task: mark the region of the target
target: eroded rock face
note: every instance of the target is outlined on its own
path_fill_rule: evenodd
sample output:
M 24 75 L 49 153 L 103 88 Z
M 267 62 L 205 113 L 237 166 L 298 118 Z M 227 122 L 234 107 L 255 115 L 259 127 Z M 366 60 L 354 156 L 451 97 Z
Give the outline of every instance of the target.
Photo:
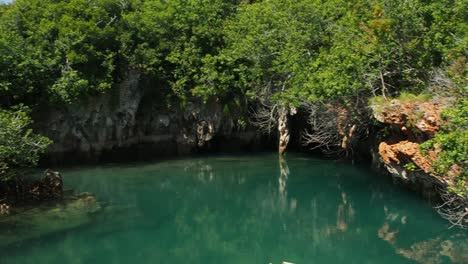
M 86 101 L 82 101 L 71 105 L 60 106 L 56 108 L 48 109 L 37 118 L 39 122 L 41 132 L 53 140 L 54 142 L 50 149 L 50 153 L 66 153 L 72 151 L 84 153 L 99 153 L 104 149 L 125 144 L 127 142 L 132 141 L 135 135 L 133 127 L 135 126 L 138 108 L 143 95 L 143 91 L 139 87 L 141 77 L 139 73 L 135 71 L 130 71 L 127 78 L 116 90 L 111 93 L 104 94 L 93 97 L 89 97 Z
M 373 107 L 374 118 L 383 123 L 397 127 L 398 127 L 403 134 L 410 137 L 414 137 L 415 131 L 416 130 L 410 131 L 415 128 L 418 133 L 422 133 L 427 137 L 433 137 L 436 132 L 440 129 L 441 123 L 440 112 L 452 104 L 454 100 L 448 99 L 439 99 L 426 102 L 414 102 L 412 101 L 404 102 L 394 99 L 380 109 Z M 413 141 L 420 141 L 425 139 L 417 138 Z
M 152 149 L 152 154 L 169 155 L 188 154 L 199 148 L 207 147 L 212 139 L 217 136 L 232 137 L 245 140 L 244 131 L 240 130 L 232 118 L 223 113 L 223 107 L 220 103 L 214 102 L 206 104 L 199 102 L 189 102 L 184 106 L 178 106 L 168 107 L 158 98 L 159 94 L 155 93 L 161 87 L 156 87 L 147 80 L 138 71 L 130 70 L 125 79 L 117 88 L 104 94 L 87 98 L 82 101 L 72 105 L 60 106 L 42 111 L 36 118 L 36 124 L 40 124 L 39 131 L 53 140 L 53 144 L 49 150 L 49 157 L 57 162 L 61 162 L 65 159 L 76 159 L 77 162 L 98 160 L 106 153 L 110 153 L 116 150 L 125 150 L 136 147 Z M 245 144 L 253 143 L 260 134 L 247 137 Z
M 394 163 L 402 166 L 408 163 L 408 162 L 412 162 L 420 168 L 426 173 L 430 173 L 432 168 L 432 159 L 421 154 L 419 150 L 419 143 L 411 142 L 407 140 L 403 140 L 394 144 L 390 144 L 386 142 L 381 142 L 379 145 L 379 153 L 381 157 L 385 164 L 390 164 Z
M 443 110 L 452 104 L 452 100 L 448 99 L 435 99 L 423 102 L 412 101 L 404 102 L 394 99 L 384 106 L 378 108 L 373 106 L 374 116 L 378 121 L 389 125 L 388 130 L 389 135 L 382 141 L 378 143 L 378 156 L 389 172 L 396 178 L 402 179 L 403 181 L 420 182 L 426 182 L 428 186 L 434 185 L 445 186 L 452 184 L 452 177 L 438 175 L 432 170 L 432 165 L 438 154 L 437 151 L 430 151 L 427 155 L 423 155 L 420 151 L 419 147 L 421 143 L 433 137 L 443 124 L 440 115 Z M 404 165 L 409 165 L 414 169 L 408 170 Z

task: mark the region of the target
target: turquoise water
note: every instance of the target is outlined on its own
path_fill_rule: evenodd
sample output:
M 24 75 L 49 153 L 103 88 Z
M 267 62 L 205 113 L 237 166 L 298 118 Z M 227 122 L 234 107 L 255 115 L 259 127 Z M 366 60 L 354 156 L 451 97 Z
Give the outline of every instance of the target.
M 91 222 L 71 229 L 22 240 L 0 248 L 0 263 L 175 263 L 255 263 L 274 264 L 288 262 L 299 264 L 308 263 L 468 263 L 468 247 L 467 232 L 457 229 L 448 229 L 448 224 L 438 216 L 427 202 L 398 186 L 394 186 L 389 179 L 363 167 L 289 154 L 284 162 L 280 162 L 274 153 L 248 156 L 213 156 L 158 162 L 147 164 L 113 165 L 62 170 L 65 185 L 78 191 L 94 193 L 103 208 L 91 216 Z M 3 228 L 0 232 L 9 232 Z

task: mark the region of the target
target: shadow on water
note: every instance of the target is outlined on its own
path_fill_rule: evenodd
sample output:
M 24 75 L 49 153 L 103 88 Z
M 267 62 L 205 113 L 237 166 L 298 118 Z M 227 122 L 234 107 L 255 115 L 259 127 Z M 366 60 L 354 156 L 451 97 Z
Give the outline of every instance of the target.
M 272 154 L 245 156 L 214 156 L 135 165 L 72 169 L 63 172 L 65 184 L 80 191 L 90 191 L 105 205 L 93 218 L 92 223 L 19 243 L 7 248 L 1 248 L 0 263 L 232 263 L 330 263 L 467 263 L 468 246 L 467 233 L 461 230 L 447 229 L 448 225 L 431 209 L 430 205 L 412 194 L 392 185 L 390 181 L 362 167 L 290 154 L 283 160 Z M 6 231 L 2 228 L 0 239 Z

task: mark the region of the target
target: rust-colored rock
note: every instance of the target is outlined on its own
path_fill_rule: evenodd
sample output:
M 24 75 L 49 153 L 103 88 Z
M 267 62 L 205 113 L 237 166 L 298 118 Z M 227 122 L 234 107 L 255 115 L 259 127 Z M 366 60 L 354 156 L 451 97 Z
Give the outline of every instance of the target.
M 442 122 L 440 117 L 440 113 L 451 104 L 451 101 L 447 99 L 444 100 L 440 99 L 424 102 L 402 101 L 394 99 L 392 100 L 386 105 L 378 109 L 374 106 L 374 117 L 379 121 L 383 123 L 399 127 L 404 134 L 408 135 L 414 132 L 409 128 L 416 128 L 417 132 L 423 134 L 430 138 L 440 129 Z
M 391 166 L 393 162 L 398 165 L 403 165 L 411 161 L 420 168 L 426 173 L 430 173 L 432 168 L 432 160 L 422 155 L 419 150 L 419 145 L 420 144 L 406 140 L 393 144 L 389 144 L 386 142 L 381 142 L 379 145 L 379 154 L 384 162 L 384 163 Z
M 442 120 L 440 115 L 443 110 L 451 105 L 451 99 L 434 99 L 429 101 L 409 101 L 391 100 L 386 105 L 378 107 L 374 106 L 374 117 L 381 122 L 390 125 L 394 128 L 387 140 L 379 143 L 378 152 L 381 159 L 385 164 L 389 170 L 396 167 L 400 167 L 399 170 L 405 170 L 404 166 L 409 163 L 414 163 L 417 171 L 421 171 L 442 182 L 450 182 L 456 177 L 460 175 L 460 168 L 454 165 L 446 175 L 437 175 L 432 166 L 434 161 L 440 151 L 437 145 L 434 150 L 423 155 L 419 149 L 420 144 L 433 137 L 440 128 L 442 124 Z

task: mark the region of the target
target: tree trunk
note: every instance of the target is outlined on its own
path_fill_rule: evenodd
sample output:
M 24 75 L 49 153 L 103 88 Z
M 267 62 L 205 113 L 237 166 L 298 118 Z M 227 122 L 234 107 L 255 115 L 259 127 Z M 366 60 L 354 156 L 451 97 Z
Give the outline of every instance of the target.
M 289 111 L 287 107 L 286 107 L 281 106 L 279 110 L 278 124 L 279 140 L 279 147 L 278 151 L 280 156 L 283 155 L 289 142 L 290 137 L 288 123 L 288 117 Z

